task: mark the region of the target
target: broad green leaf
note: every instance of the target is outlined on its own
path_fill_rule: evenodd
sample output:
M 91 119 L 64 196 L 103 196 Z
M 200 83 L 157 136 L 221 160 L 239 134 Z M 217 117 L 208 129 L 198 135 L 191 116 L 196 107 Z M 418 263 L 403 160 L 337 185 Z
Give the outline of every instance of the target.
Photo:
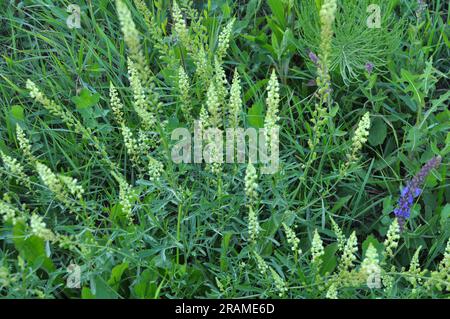
M 22 258 L 34 266 L 38 266 L 43 269 L 49 273 L 55 271 L 56 269 L 51 259 L 46 256 L 45 241 L 42 239 L 34 235 L 30 236 L 26 231 L 26 227 L 25 223 L 19 221 L 14 225 L 13 230 L 13 241 L 16 248 L 19 252 Z
M 95 105 L 99 102 L 100 96 L 98 93 L 91 93 L 88 89 L 84 88 L 80 92 L 79 96 L 76 96 L 71 98 L 72 102 L 74 102 L 78 110 L 82 110 L 91 107 Z
M 335 117 L 337 114 L 340 108 L 338 104 L 334 104 L 331 109 L 329 113 L 329 114 L 331 117 Z
M 285 18 L 284 15 L 284 8 L 283 1 L 277 0 L 267 0 L 267 2 L 272 11 L 273 14 L 276 18 L 279 24 L 284 28 L 286 24 Z
M 98 276 L 96 276 L 94 280 L 95 286 L 95 298 L 98 299 L 117 299 L 118 295 L 113 288 L 108 285 L 102 277 Z
M 134 294 L 139 298 L 146 299 L 152 298 L 155 294 L 157 290 L 156 280 L 157 274 L 153 273 L 151 269 L 145 269 L 138 277 L 133 289 Z
M 338 249 L 338 246 L 336 242 L 325 247 L 324 251 L 324 255 L 322 257 L 321 274 L 330 273 L 334 270 L 337 265 L 337 260 L 336 253 Z
M 249 108 L 247 117 L 249 125 L 255 128 L 263 128 L 264 126 L 263 106 L 263 102 L 257 102 L 250 108 Z
M 23 121 L 25 117 L 24 114 L 24 110 L 22 106 L 18 105 L 13 105 L 10 110 L 10 113 L 13 118 L 18 121 Z
M 129 266 L 128 263 L 122 263 L 118 265 L 117 265 L 112 269 L 110 278 L 109 279 L 107 283 L 111 287 L 116 291 L 118 290 L 122 276 L 124 272 L 128 267 Z
M 223 14 L 223 18 L 229 18 L 231 14 L 231 9 L 228 4 L 229 3 L 224 3 L 221 7 L 221 11 Z
M 387 127 L 383 119 L 379 118 L 375 118 L 371 126 L 368 139 L 370 144 L 373 146 L 375 146 L 379 145 L 383 143 L 387 135 Z
M 408 71 L 409 70 L 402 69 L 401 72 L 401 77 L 400 81 L 402 82 L 406 82 L 407 84 L 406 89 L 405 87 L 405 92 L 409 92 L 412 93 L 414 99 L 418 104 L 419 105 L 423 105 L 424 103 L 424 94 L 422 91 L 422 83 L 419 75 L 415 75 Z
M 316 8 L 317 8 L 317 12 L 319 12 L 323 3 L 323 0 L 315 0 Z
M 81 298 L 84 299 L 95 299 L 95 295 L 90 291 L 92 290 L 86 287 L 83 287 L 81 293 Z

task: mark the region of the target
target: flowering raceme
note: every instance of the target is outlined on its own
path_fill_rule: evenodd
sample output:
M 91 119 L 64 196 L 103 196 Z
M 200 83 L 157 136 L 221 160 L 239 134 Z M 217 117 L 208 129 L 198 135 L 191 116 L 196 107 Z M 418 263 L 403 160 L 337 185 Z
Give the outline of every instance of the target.
M 317 230 L 317 228 L 314 232 L 314 233 L 311 245 L 311 262 L 317 266 L 318 267 L 319 266 L 321 262 L 321 258 L 324 253 L 324 249 L 323 242 Z
M 9 298 L 19 296 L 152 298 L 189 297 L 230 298 L 401 298 L 446 297 L 450 289 L 450 259 L 445 180 L 439 184 L 438 196 L 426 196 L 426 216 L 420 222 L 427 225 L 402 241 L 401 231 L 421 193 L 427 175 L 443 161 L 439 155 L 400 181 L 398 207 L 382 191 L 396 185 L 393 175 L 403 159 L 394 157 L 399 151 L 426 150 L 425 136 L 432 131 L 430 143 L 444 157 L 446 136 L 441 92 L 440 53 L 428 61 L 422 58 L 423 74 L 408 65 L 409 60 L 419 60 L 411 49 L 399 58 L 371 45 L 375 41 L 388 48 L 390 43 L 377 41 L 371 34 L 384 33 L 366 26 L 366 1 L 336 0 L 271 1 L 266 6 L 209 3 L 202 5 L 192 0 L 153 1 L 141 0 L 115 0 L 118 19 L 108 14 L 104 26 L 116 25 L 122 39 L 101 32 L 102 23 L 84 13 L 82 35 L 98 40 L 103 64 L 84 58 L 86 73 L 70 85 L 59 66 L 47 66 L 53 72 L 38 75 L 39 50 L 27 58 L 28 49 L 17 56 L 31 61 L 26 69 L 33 80 L 42 79 L 42 92 L 32 80 L 26 81 L 31 98 L 27 100 L 17 88 L 26 75 L 15 76 L 13 67 L 0 85 L 6 108 L 0 118 L 0 243 L 5 251 L 0 253 L 0 296 Z M 409 93 L 410 79 L 428 82 L 420 97 L 411 94 L 417 113 L 396 101 Z M 80 264 L 80 290 L 64 287 L 63 271 L 71 272 Z M 370 130 L 371 122 L 386 115 L 393 136 L 386 136 L 384 122 Z M 383 61 L 391 61 L 401 71 L 399 76 L 387 72 Z M 365 73 L 367 81 L 347 81 L 354 72 Z M 417 121 L 415 139 L 410 142 L 408 129 Z M 305 50 L 310 61 L 298 61 L 298 50 Z M 267 25 L 266 13 L 283 14 Z M 384 106 L 397 105 L 394 118 Z M 357 62 L 345 53 L 360 52 Z M 376 73 L 383 74 L 383 83 L 376 82 Z M 301 11 L 312 20 L 297 19 Z M 438 170 L 443 180 L 448 172 L 443 168 Z M 46 85 L 55 101 L 44 94 Z M 90 32 L 92 22 L 101 33 Z M 61 60 L 72 61 L 60 51 Z M 105 97 L 109 81 L 109 102 Z M 60 43 L 50 35 L 50 43 Z M 271 46 L 263 40 L 272 37 Z
M 148 67 L 141 47 L 140 40 L 140 35 L 132 18 L 131 13 L 125 3 L 121 0 L 116 0 L 116 6 L 122 32 L 129 51 L 129 55 L 133 62 L 138 66 L 137 68 L 142 81 L 146 84 L 149 79 L 150 71 Z
M 353 264 L 356 260 L 357 259 L 356 254 L 358 250 L 357 245 L 357 239 L 355 231 L 353 231 L 346 243 L 339 268 L 343 271 L 347 271 L 353 268 Z
M 222 126 L 222 114 L 220 108 L 220 104 L 214 83 L 211 83 L 208 89 L 207 94 L 207 98 L 206 105 L 210 116 L 209 119 L 209 123 L 211 127 L 218 127 L 218 128 Z
M 331 44 L 333 36 L 333 25 L 335 20 L 337 7 L 336 0 L 325 0 L 322 5 L 319 13 L 321 30 L 320 35 L 320 39 L 319 54 L 317 55 L 311 51 L 309 53 L 309 57 L 317 68 L 317 74 L 315 82 L 318 88 L 317 93 L 318 100 L 312 113 L 311 123 L 313 124 L 313 136 L 308 141 L 308 145 L 311 150 L 310 162 L 316 159 L 317 155 L 315 148 L 320 143 L 322 134 L 322 128 L 326 123 L 329 116 L 328 110 L 326 106 L 331 107 L 332 102 L 331 93 L 331 80 L 329 72 L 331 49 Z
M 278 292 L 279 297 L 283 297 L 288 290 L 287 286 L 285 282 L 281 276 L 272 268 L 270 268 L 270 270 L 274 284 Z
M 358 124 L 357 128 L 353 137 L 352 140 L 351 150 L 347 153 L 346 158 L 347 156 L 347 161 L 341 166 L 340 171 L 341 176 L 344 176 L 347 172 L 350 165 L 354 164 L 360 159 L 361 155 L 361 151 L 368 139 L 370 126 L 371 124 L 370 117 L 370 113 L 366 112 L 362 117 Z
M 19 145 L 19 147 L 21 150 L 26 159 L 30 161 L 32 163 L 36 161 L 36 158 L 33 156 L 32 151 L 32 147 L 30 142 L 26 136 L 24 131 L 22 129 L 19 124 L 16 124 L 16 134 Z
M 225 55 L 227 50 L 229 46 L 230 38 L 235 20 L 233 17 L 233 19 L 228 22 L 228 23 L 222 31 L 219 36 L 218 43 L 218 45 L 216 53 L 217 58 L 221 61 Z
M 188 47 L 190 46 L 189 31 L 186 24 L 181 11 L 176 1 L 174 1 L 172 7 L 172 17 L 174 22 L 173 26 L 174 32 L 177 36 L 180 41 L 184 46 Z
M 258 195 L 257 188 L 258 188 L 257 179 L 257 174 L 256 170 L 254 166 L 250 161 L 247 167 L 245 179 L 245 192 L 248 198 L 250 204 L 253 201 L 255 201 Z
M 4 200 L 0 199 L 0 216 L 2 216 L 3 222 L 10 222 L 14 225 L 18 221 L 22 219 L 24 217 L 20 216 L 20 212 L 11 205 L 11 204 Z
M 215 59 L 214 68 L 214 80 L 216 91 L 218 102 L 219 102 L 220 114 L 225 114 L 225 110 L 226 100 L 228 93 L 228 85 L 229 85 L 227 81 L 225 71 L 217 58 Z
M 130 59 L 128 59 L 128 70 L 130 83 L 133 93 L 134 102 L 133 104 L 135 112 L 137 113 L 141 120 L 142 127 L 146 130 L 150 131 L 154 129 L 156 121 L 154 113 L 157 112 L 151 112 L 147 109 L 149 105 L 142 82 L 140 80 L 138 70 L 138 66 Z
M 376 280 L 378 276 L 377 276 L 381 271 L 381 269 L 379 263 L 379 258 L 378 253 L 375 247 L 370 243 L 367 249 L 365 258 L 364 259 L 361 264 L 360 271 L 363 277 L 364 278 L 365 278 L 367 282 L 372 279 Z M 372 284 L 376 284 L 376 281 L 375 283 Z
M 330 94 L 331 89 L 330 82 L 330 78 L 328 70 L 330 61 L 331 49 L 331 43 L 333 35 L 333 26 L 335 18 L 337 7 L 336 0 L 325 0 L 320 10 L 321 38 L 319 60 L 318 75 L 316 81 L 318 85 L 319 89 L 319 95 L 324 97 L 324 101 L 328 101 Z
M 125 124 L 124 116 L 124 112 L 123 111 L 124 107 L 120 99 L 116 88 L 115 87 L 111 81 L 110 84 L 110 103 L 114 116 L 115 119 L 119 125 L 120 126 Z
M 76 179 L 71 178 L 71 177 L 53 173 L 50 168 L 43 164 L 38 162 L 36 165 L 36 170 L 38 173 L 44 184 L 48 187 L 51 192 L 53 192 L 58 199 L 69 207 L 74 208 L 73 204 L 69 198 L 69 194 L 73 196 L 79 200 L 81 200 L 84 192 L 83 188 L 79 185 Z
M 51 241 L 56 239 L 55 235 L 52 232 L 52 231 L 47 228 L 45 222 L 44 224 L 43 219 L 42 217 L 35 214 L 33 214 L 30 219 L 30 226 L 32 234 L 45 240 L 47 240 Z
M 278 117 L 280 98 L 279 92 L 280 90 L 278 80 L 276 75 L 275 70 L 272 70 L 271 76 L 267 88 L 267 99 L 266 97 L 267 110 L 264 122 L 265 133 L 266 143 L 266 147 L 269 148 L 273 139 L 273 135 L 276 129 L 278 129 L 278 125 L 279 115 Z
M 394 219 L 389 228 L 387 233 L 387 237 L 385 241 L 384 242 L 385 249 L 386 251 L 386 255 L 391 258 L 394 257 L 394 252 L 395 250 L 398 246 L 398 242 L 400 238 L 400 229 L 399 224 L 397 219 Z
M 191 123 L 192 121 L 190 94 L 190 89 L 189 78 L 184 69 L 181 65 L 179 68 L 178 81 L 178 87 L 180 95 L 181 105 L 181 110 L 183 115 L 185 119 L 188 123 Z
M 284 223 L 282 223 L 282 225 L 285 231 L 287 239 L 287 243 L 291 246 L 291 250 L 295 253 L 293 254 L 297 254 L 299 250 L 298 248 L 300 241 L 297 237 L 294 231 L 294 230 Z
M 230 104 L 229 117 L 229 125 L 233 128 L 237 128 L 239 124 L 239 118 L 242 107 L 241 89 L 239 73 L 236 68 L 235 70 L 230 91 L 229 106 Z
M 25 169 L 16 159 L 9 156 L 0 151 L 0 157 L 3 161 L 3 165 L 8 172 L 13 176 L 15 176 L 15 177 L 19 183 L 28 187 L 29 188 L 31 188 L 31 182 L 29 178 L 25 173 Z
M 256 258 L 256 263 L 257 267 L 260 272 L 260 273 L 264 275 L 268 271 L 269 267 L 262 257 L 258 254 L 259 253 L 254 252 L 255 260 Z
M 359 154 L 367 140 L 369 135 L 370 123 L 370 113 L 366 112 L 361 119 L 355 132 L 355 134 L 352 139 L 352 148 L 350 154 L 347 155 L 348 161 L 350 164 L 358 160 Z
M 422 191 L 420 187 L 421 187 L 424 182 L 426 178 L 433 168 L 437 168 L 440 164 L 442 159 L 440 156 L 436 156 L 427 162 L 421 169 L 407 184 L 401 191 L 401 195 L 398 201 L 397 208 L 395 208 L 394 213 L 398 220 L 399 226 L 402 231 L 405 219 L 409 218 L 411 209 L 414 203 L 414 199 L 418 197 Z

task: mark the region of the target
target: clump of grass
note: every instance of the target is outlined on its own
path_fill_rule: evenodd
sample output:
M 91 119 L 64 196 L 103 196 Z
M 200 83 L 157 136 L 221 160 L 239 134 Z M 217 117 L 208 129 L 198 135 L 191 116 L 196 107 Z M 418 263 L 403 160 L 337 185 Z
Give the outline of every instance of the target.
M 1 24 L 0 98 L 0 297 L 73 298 L 187 298 L 192 297 L 243 298 L 443 298 L 449 289 L 448 153 L 445 62 L 445 37 L 437 36 L 444 25 L 438 6 L 421 13 L 427 24 L 416 25 L 408 35 L 399 34 L 405 22 L 397 17 L 414 9 L 392 1 L 379 2 L 382 10 L 382 30 L 366 30 L 366 1 L 307 1 L 241 5 L 227 0 L 219 7 L 212 2 L 118 0 L 112 3 L 98 2 L 104 10 L 95 10 L 96 1 L 82 5 L 82 29 L 68 31 L 64 23 L 65 10 L 56 4 L 25 6 L 7 5 Z M 200 127 L 261 127 L 280 131 L 280 169 L 273 174 L 262 174 L 262 166 L 254 163 L 175 164 L 170 158 L 172 128 L 194 126 L 194 120 L 200 120 Z M 400 221 L 395 215 L 405 194 L 398 192 L 410 176 L 420 176 L 420 192 L 414 189 L 412 202 L 408 199 L 408 218 Z M 81 289 L 69 287 L 65 278 L 79 265 Z M 401 40 L 413 51 L 391 54 Z M 441 165 L 433 165 L 424 175 L 420 167 L 434 157 Z M 295 47 L 315 65 L 311 70 L 296 54 Z M 308 78 L 316 78 L 317 89 L 305 86 Z M 411 59 L 417 59 L 424 68 L 412 66 Z

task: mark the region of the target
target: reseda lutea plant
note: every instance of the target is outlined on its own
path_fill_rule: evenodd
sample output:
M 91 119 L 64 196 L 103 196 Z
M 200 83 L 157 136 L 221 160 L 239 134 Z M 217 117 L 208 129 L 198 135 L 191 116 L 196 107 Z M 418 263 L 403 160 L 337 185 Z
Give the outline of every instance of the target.
M 450 245 L 448 227 L 448 145 L 445 131 L 449 116 L 441 97 L 428 86 L 430 77 L 408 74 L 395 67 L 406 69 L 405 54 L 390 56 L 398 36 L 397 16 L 381 17 L 381 29 L 366 29 L 366 14 L 359 20 L 351 11 L 362 12 L 360 7 L 348 0 L 251 2 L 240 6 L 230 1 L 216 2 L 117 0 L 90 16 L 82 12 L 81 27 L 71 31 L 70 46 L 64 47 L 53 33 L 36 37 L 31 33 L 45 32 L 32 20 L 25 29 L 12 23 L 20 49 L 12 61 L 26 61 L 26 76 L 11 62 L 2 74 L 8 81 L 0 83 L 0 93 L 18 105 L 6 116 L 0 115 L 0 204 L 0 297 L 81 298 L 444 298 L 450 289 Z M 74 55 L 85 61 L 87 76 L 79 75 L 76 84 L 66 81 L 68 75 L 59 66 L 69 63 Z M 413 104 L 417 97 L 395 76 L 398 72 L 412 86 L 430 95 L 420 108 Z M 381 14 L 403 12 L 401 4 L 380 4 Z M 49 23 L 61 37 L 60 28 L 33 7 L 27 8 Z M 443 42 L 427 39 L 436 48 L 434 61 L 445 60 L 438 56 Z M 9 83 L 17 83 L 19 100 L 9 95 Z M 352 48 L 370 35 L 357 58 Z M 383 54 L 375 39 L 391 39 Z M 444 86 L 445 78 L 434 72 L 436 87 Z M 77 285 L 71 285 L 71 268 L 77 270 Z M 93 76 L 88 70 L 99 68 L 103 76 Z M 82 100 L 91 94 L 100 97 L 95 102 Z M 33 39 L 38 44 L 29 48 L 25 38 Z M 391 28 L 390 36 L 377 34 Z M 49 64 L 51 71 L 38 75 Z M 55 52 L 38 51 L 50 46 Z M 430 19 L 429 11 L 420 18 Z M 414 111 L 404 112 L 405 104 Z M 89 42 L 89 54 L 83 51 Z

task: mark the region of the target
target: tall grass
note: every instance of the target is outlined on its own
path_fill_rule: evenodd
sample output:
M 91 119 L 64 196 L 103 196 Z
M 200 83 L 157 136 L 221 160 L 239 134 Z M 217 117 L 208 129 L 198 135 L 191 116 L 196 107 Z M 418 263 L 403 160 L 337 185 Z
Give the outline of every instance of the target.
M 381 29 L 367 29 L 367 1 L 187 1 L 81 1 L 81 29 L 67 29 L 67 0 L 59 3 L 42 0 L 1 3 L 0 48 L 0 218 L 0 296 L 10 298 L 185 298 L 190 297 L 241 298 L 447 298 L 450 284 L 448 154 L 449 150 L 448 71 L 448 5 L 438 0 L 421 9 L 407 1 L 381 1 Z M 244 163 L 216 165 L 173 163 L 171 132 L 176 127 L 192 128 L 194 119 L 207 126 L 280 127 L 280 169 L 274 174 L 261 174 L 261 166 Z M 415 197 L 405 224 L 399 225 L 394 213 L 403 188 L 434 157 L 443 161 L 431 169 Z M 73 279 L 75 264 L 80 267 L 80 289 L 66 285 Z M 335 4 L 334 20 L 326 18 Z

